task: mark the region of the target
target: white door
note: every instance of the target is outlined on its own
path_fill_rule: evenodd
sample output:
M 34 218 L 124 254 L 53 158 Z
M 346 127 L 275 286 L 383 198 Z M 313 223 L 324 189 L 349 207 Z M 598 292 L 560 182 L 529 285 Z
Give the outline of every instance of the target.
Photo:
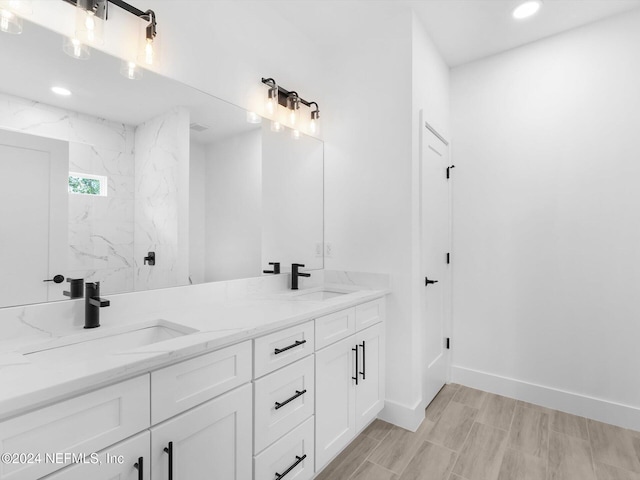
M 356 434 L 355 404 L 355 374 L 356 341 L 354 335 L 316 352 L 316 471 L 323 467 L 329 460 L 346 446 Z
M 356 431 L 359 431 L 373 420 L 382 409 L 384 405 L 384 379 L 382 375 L 384 359 L 384 350 L 383 325 L 379 323 L 356 334 L 356 340 L 359 351 L 358 367 L 359 373 L 359 382 L 356 388 Z
M 66 275 L 68 216 L 68 143 L 20 133 L 0 130 L 0 263 L 4 272 L 0 277 L 0 306 L 28 304 L 66 298 L 61 293 L 68 284 L 42 281 L 57 275 Z
M 428 128 L 421 118 L 421 241 L 423 284 L 422 307 L 423 329 L 423 398 L 425 405 L 430 403 L 445 383 L 448 371 L 448 356 L 446 346 L 446 325 L 448 309 L 446 303 L 449 297 L 449 274 L 447 260 L 450 243 L 450 222 L 449 181 L 447 177 L 447 168 L 449 164 L 449 152 L 448 145 Z
M 153 474 L 153 480 L 168 480 L 170 468 L 173 480 L 209 480 L 213 479 L 244 480 L 252 478 L 252 386 L 247 384 L 163 423 L 151 429 L 151 470 Z

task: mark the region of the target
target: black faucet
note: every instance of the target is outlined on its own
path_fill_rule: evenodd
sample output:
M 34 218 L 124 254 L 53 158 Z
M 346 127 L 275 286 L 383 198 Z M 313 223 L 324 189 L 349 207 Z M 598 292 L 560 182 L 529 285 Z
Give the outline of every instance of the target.
M 83 278 L 76 279 L 70 278 L 65 279 L 70 283 L 70 291 L 63 291 L 63 295 L 69 297 L 72 299 L 82 298 L 84 294 L 83 290 L 84 282 Z
M 100 308 L 110 306 L 110 301 L 100 297 L 100 282 L 91 283 L 89 282 L 85 284 L 86 289 L 85 300 L 85 324 L 84 328 L 86 329 L 99 327 L 100 325 L 99 319 L 100 315 Z
M 263 270 L 263 273 L 268 274 L 280 274 L 280 263 L 278 262 L 268 262 L 270 263 L 268 264 L 273 266 L 273 270 Z
M 309 273 L 302 273 L 297 270 L 301 267 L 303 268 L 306 266 L 303 264 L 298 264 L 294 263 L 291 267 L 291 290 L 298 290 L 298 277 L 309 277 L 312 275 Z

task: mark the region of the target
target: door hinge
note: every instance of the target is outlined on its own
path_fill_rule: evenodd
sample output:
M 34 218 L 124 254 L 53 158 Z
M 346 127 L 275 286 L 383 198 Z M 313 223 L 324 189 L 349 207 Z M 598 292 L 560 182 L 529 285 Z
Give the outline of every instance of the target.
M 450 264 L 450 255 L 449 251 L 446 255 L 446 263 L 449 264 Z
M 446 349 L 450 349 L 450 339 L 448 336 L 446 339 Z
M 449 179 L 450 177 L 450 170 L 456 167 L 454 166 L 456 165 L 450 165 L 452 166 L 448 166 L 446 170 L 446 178 Z

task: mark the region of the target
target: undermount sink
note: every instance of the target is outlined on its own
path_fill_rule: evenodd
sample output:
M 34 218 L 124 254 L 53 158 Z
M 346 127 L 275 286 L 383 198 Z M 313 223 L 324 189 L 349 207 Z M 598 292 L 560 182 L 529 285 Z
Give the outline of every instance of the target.
M 297 300 L 322 301 L 327 300 L 333 298 L 344 295 L 351 292 L 344 292 L 332 290 L 322 290 L 313 292 L 298 294 L 293 298 Z
M 57 362 L 98 357 L 110 354 L 126 353 L 128 351 L 197 332 L 195 329 L 163 320 L 153 322 L 122 327 L 107 328 L 103 327 L 97 330 L 71 336 L 60 340 L 35 347 L 31 347 L 30 351 L 22 352 L 25 357 L 34 362 Z

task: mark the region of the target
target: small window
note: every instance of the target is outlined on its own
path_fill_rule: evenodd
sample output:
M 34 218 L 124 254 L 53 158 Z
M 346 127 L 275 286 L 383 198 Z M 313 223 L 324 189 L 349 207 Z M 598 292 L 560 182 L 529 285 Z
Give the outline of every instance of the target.
M 102 176 L 89 174 L 70 172 L 69 175 L 68 189 L 69 193 L 100 196 L 107 196 L 107 176 Z

